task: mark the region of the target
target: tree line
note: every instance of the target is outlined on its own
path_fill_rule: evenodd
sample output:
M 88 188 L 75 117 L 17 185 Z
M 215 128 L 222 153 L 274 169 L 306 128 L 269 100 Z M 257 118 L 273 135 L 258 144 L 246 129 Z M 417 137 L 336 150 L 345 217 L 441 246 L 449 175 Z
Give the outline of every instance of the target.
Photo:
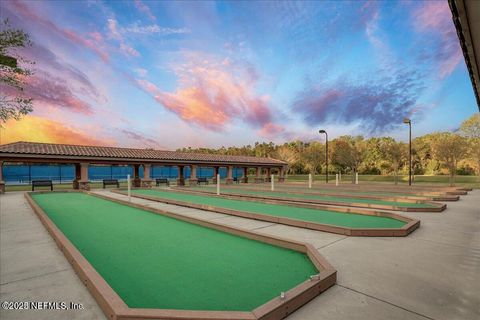
M 467 175 L 480 175 L 480 114 L 477 113 L 463 122 L 457 132 L 437 132 L 428 134 L 412 139 L 412 172 L 417 175 L 428 175 L 449 174 L 452 183 L 456 174 Z M 329 173 L 351 173 L 385 175 L 393 175 L 408 174 L 408 165 L 409 147 L 408 143 L 397 141 L 391 137 L 373 137 L 366 139 L 362 136 L 346 136 L 336 138 L 329 142 Z M 325 144 L 318 141 L 303 142 L 298 140 L 278 145 L 271 142 L 256 142 L 253 146 L 210 148 L 183 148 L 176 151 L 231 155 L 239 155 L 274 158 L 288 162 L 287 174 L 304 174 L 308 173 L 317 174 L 325 173 Z

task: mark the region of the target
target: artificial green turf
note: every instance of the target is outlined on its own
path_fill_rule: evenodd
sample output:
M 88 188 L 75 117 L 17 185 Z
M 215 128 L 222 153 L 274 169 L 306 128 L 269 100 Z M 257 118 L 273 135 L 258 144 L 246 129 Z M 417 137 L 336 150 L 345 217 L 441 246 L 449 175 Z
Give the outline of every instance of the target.
M 48 193 L 32 195 L 33 199 L 125 302 L 129 307 L 198 310 L 250 311 L 306 280 L 310 275 L 319 273 L 306 254 L 244 238 L 116 203 L 81 193 Z
M 325 210 L 321 210 L 271 204 L 242 200 L 235 200 L 220 198 L 215 196 L 188 194 L 179 192 L 155 190 L 151 189 L 136 189 L 131 192 L 135 193 L 167 199 L 183 201 L 194 203 L 214 206 L 224 208 L 266 215 L 275 216 L 286 217 L 299 220 L 352 228 L 400 228 L 406 224 L 406 222 L 391 218 L 366 215 L 345 213 Z
M 346 191 L 346 190 L 323 189 L 322 189 L 315 188 L 307 190 L 313 190 L 314 192 L 325 193 L 332 193 L 352 195 L 358 194 L 363 195 L 382 196 L 403 197 L 401 196 L 410 197 L 432 197 L 430 196 L 426 196 L 421 194 L 409 193 L 388 192 L 378 191 L 366 191 L 350 190 Z M 305 190 L 307 187 L 287 186 L 281 186 L 280 188 L 288 190 L 288 189 L 292 189 L 296 191 Z
M 431 208 L 435 206 L 427 203 L 416 203 L 396 201 L 386 201 L 373 199 L 359 198 L 352 198 L 335 196 L 331 196 L 316 194 L 297 194 L 281 192 L 269 191 L 254 190 L 250 189 L 230 188 L 222 188 L 222 193 L 232 194 L 253 195 L 257 195 L 270 197 L 275 198 L 283 198 L 302 199 L 315 200 L 322 201 L 320 200 L 329 201 L 347 203 L 363 203 L 368 204 L 387 205 L 399 207 L 422 208 Z

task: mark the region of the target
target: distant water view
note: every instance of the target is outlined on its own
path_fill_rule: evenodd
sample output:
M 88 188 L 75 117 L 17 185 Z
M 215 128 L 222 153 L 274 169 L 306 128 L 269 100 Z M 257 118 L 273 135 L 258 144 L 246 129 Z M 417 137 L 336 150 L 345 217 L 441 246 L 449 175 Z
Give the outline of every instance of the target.
M 74 165 L 3 165 L 3 178 L 6 184 L 29 184 L 33 180 L 51 180 L 55 183 L 63 183 L 72 182 L 74 178 Z M 88 175 L 90 181 L 100 181 L 104 179 L 111 179 L 126 180 L 128 175 L 133 176 L 133 166 L 90 166 Z M 152 166 L 151 173 L 151 178 L 168 178 L 173 179 L 178 177 L 178 168 L 175 166 Z M 199 167 L 197 170 L 197 177 L 205 177 L 209 178 L 213 177 L 214 169 L 210 167 Z M 241 177 L 243 173 L 242 168 L 234 168 L 233 173 L 233 177 Z M 220 178 L 225 178 L 228 170 L 224 167 L 219 169 Z M 190 178 L 190 168 L 185 166 L 184 171 L 185 178 Z M 140 177 L 143 178 L 143 167 L 140 167 Z

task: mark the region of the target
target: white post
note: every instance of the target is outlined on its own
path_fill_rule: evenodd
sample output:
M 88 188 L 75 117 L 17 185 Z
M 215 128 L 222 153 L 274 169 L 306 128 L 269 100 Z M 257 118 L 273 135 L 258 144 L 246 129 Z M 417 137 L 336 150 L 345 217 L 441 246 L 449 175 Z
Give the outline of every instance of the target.
M 127 186 L 128 194 L 129 202 L 131 202 L 131 183 L 130 176 L 128 173 L 127 178 Z
M 274 176 L 272 173 L 271 178 L 271 191 L 274 191 Z
M 220 195 L 220 174 L 217 174 L 217 195 Z
M 336 186 L 338 186 L 339 182 L 339 174 L 336 174 Z
M 309 177 L 309 187 L 311 190 L 312 186 L 312 175 L 310 172 Z
M 356 176 L 355 180 L 356 178 L 355 183 L 358 184 L 358 172 L 356 172 Z

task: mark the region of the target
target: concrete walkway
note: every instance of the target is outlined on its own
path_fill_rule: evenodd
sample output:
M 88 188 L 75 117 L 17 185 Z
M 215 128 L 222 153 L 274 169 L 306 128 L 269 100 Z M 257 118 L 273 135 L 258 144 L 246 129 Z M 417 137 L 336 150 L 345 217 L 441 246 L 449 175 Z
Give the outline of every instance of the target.
M 457 202 L 448 203 L 448 209 L 441 213 L 402 213 L 422 220 L 421 228 L 406 238 L 370 238 L 348 237 L 220 214 L 132 198 L 134 202 L 183 214 L 260 232 L 312 243 L 319 251 L 338 271 L 338 281 L 336 285 L 291 315 L 288 319 L 443 319 L 480 319 L 480 205 L 480 190 L 475 190 Z M 105 319 L 101 311 L 25 201 L 22 193 L 8 193 L 0 197 L 0 301 L 70 301 L 84 304 L 85 311 L 0 311 L 0 319 Z M 124 196 L 101 190 L 96 192 L 113 197 L 127 199 Z

